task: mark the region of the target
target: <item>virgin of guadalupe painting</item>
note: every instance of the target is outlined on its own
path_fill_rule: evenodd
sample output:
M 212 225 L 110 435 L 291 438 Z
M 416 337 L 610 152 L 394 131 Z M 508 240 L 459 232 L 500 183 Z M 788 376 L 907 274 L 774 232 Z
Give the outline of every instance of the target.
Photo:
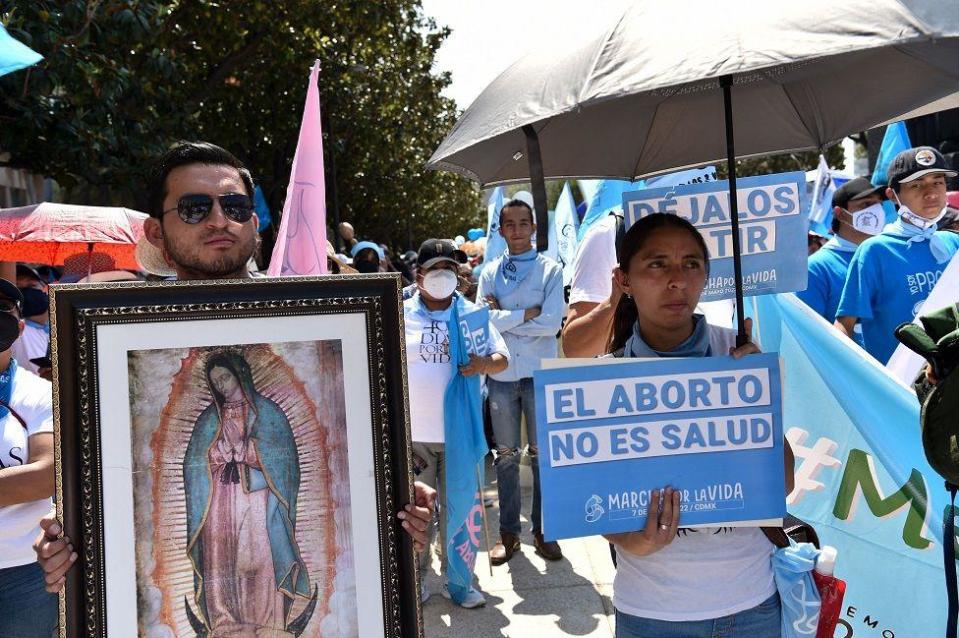
M 141 635 L 196 636 L 200 638 L 271 638 L 307 636 L 353 636 L 356 632 L 348 483 L 341 353 L 338 340 L 316 342 L 132 352 L 130 356 L 131 406 L 134 417 L 134 466 L 149 460 L 149 470 L 136 473 L 134 502 L 137 524 L 154 529 L 150 543 L 139 544 L 137 572 Z M 167 370 L 165 393 L 155 391 Z

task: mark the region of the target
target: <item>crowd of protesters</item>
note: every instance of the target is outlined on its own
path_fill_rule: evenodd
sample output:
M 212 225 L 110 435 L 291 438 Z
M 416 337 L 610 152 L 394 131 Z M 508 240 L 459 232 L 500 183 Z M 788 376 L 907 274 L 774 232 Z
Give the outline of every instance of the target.
M 397 272 L 403 283 L 413 465 L 418 478 L 416 502 L 398 514 L 421 554 L 421 570 L 430 569 L 432 540 L 446 534 L 433 502 L 444 497 L 444 414 L 436 395 L 456 373 L 482 377 L 500 513 L 499 538 L 488 554 L 493 566 L 507 564 L 522 545 L 519 467 L 524 456 L 533 471 L 530 532 L 533 549 L 548 561 L 563 559 L 561 545 L 543 537 L 532 377 L 543 359 L 558 357 L 668 357 L 747 356 L 759 349 L 750 343 L 736 348 L 733 330 L 708 324 L 698 305 L 710 271 L 707 245 L 695 227 L 675 215 L 652 214 L 621 233 L 622 217 L 612 214 L 594 224 L 580 245 L 567 298 L 560 266 L 534 249 L 535 215 L 529 201 L 513 198 L 498 211 L 505 254 L 484 262 L 485 237 L 427 239 L 418 250 L 398 255 L 386 244 L 360 239 L 348 222 L 336 228 L 341 252 L 326 244 L 328 271 L 334 274 Z M 231 153 L 207 143 L 181 144 L 162 157 L 150 188 L 150 208 L 140 257 L 144 273 L 125 273 L 87 261 L 76 271 L 19 265 L 15 283 L 0 279 L 0 417 L 0 636 L 15 625 L 19 636 L 48 638 L 56 623 L 56 596 L 78 554 L 49 510 L 53 486 L 52 434 L 48 288 L 56 282 L 162 277 L 218 279 L 254 276 L 249 265 L 257 246 L 250 174 Z M 947 206 L 946 179 L 957 175 L 934 148 L 922 147 L 902 152 L 890 165 L 888 184 L 878 188 L 862 178 L 848 182 L 833 195 L 833 235 L 826 241 L 810 237 L 809 286 L 799 297 L 883 364 L 895 345 L 891 329 L 912 318 L 959 247 L 959 235 L 947 231 L 957 219 Z M 682 535 L 677 491 L 666 485 L 654 492 L 647 524 L 642 530 L 608 537 L 618 556 L 614 593 L 618 636 L 705 635 L 726 618 L 734 636 L 779 636 L 780 607 L 770 562 L 774 545 L 757 528 L 724 528 L 714 533 L 702 529 Z M 447 322 L 453 309 L 489 308 L 488 340 L 457 370 L 450 361 Z M 182 195 L 208 194 L 207 207 L 183 212 Z M 485 605 L 484 594 L 473 587 L 458 603 L 467 609 Z M 896 222 L 883 225 L 882 201 L 896 204 Z M 214 231 L 231 240 L 213 249 L 201 238 Z M 787 493 L 792 482 L 792 452 L 785 444 Z

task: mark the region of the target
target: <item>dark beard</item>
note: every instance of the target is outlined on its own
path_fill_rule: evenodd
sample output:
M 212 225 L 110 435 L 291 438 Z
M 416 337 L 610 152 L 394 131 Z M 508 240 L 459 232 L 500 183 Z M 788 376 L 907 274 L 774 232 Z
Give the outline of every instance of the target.
M 242 246 L 238 253 L 222 255 L 212 260 L 204 260 L 199 256 L 203 246 L 183 247 L 170 242 L 164 236 L 164 249 L 179 271 L 183 272 L 190 279 L 215 279 L 239 277 L 244 270 L 249 260 L 255 252 L 257 241 L 257 235 L 253 234 L 246 246 Z

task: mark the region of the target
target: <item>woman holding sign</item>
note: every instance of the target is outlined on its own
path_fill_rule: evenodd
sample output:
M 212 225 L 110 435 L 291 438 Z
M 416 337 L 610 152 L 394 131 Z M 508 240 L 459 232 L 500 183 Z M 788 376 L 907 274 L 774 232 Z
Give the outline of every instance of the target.
M 647 522 L 644 530 L 606 536 L 617 549 L 618 561 L 614 587 L 617 638 L 708 638 L 720 634 L 727 638 L 767 638 L 780 636 L 781 612 L 771 562 L 774 546 L 759 527 L 680 528 L 680 493 L 668 487 L 652 493 Z M 694 312 L 707 281 L 710 260 L 706 243 L 694 226 L 677 215 L 655 214 L 644 217 L 627 231 L 619 251 L 619 265 L 614 278 L 624 294 L 617 307 L 607 351 L 618 357 L 696 357 L 732 355 L 737 358 L 760 351 L 752 342 L 735 348 L 736 331 L 708 324 L 703 316 Z M 793 458 L 786 443 L 786 493 L 792 490 Z

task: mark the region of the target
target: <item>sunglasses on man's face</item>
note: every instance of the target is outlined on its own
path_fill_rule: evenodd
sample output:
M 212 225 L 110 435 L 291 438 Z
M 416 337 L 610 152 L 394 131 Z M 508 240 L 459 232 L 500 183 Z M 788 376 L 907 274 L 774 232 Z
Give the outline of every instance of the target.
M 214 203 L 214 198 L 205 194 L 188 194 L 180 198 L 176 207 L 163 211 L 163 215 L 176 210 L 181 220 L 188 224 L 196 224 L 202 222 L 212 211 Z M 224 215 L 231 220 L 240 223 L 244 223 L 250 220 L 254 212 L 254 204 L 251 198 L 243 194 L 226 194 L 217 197 Z

